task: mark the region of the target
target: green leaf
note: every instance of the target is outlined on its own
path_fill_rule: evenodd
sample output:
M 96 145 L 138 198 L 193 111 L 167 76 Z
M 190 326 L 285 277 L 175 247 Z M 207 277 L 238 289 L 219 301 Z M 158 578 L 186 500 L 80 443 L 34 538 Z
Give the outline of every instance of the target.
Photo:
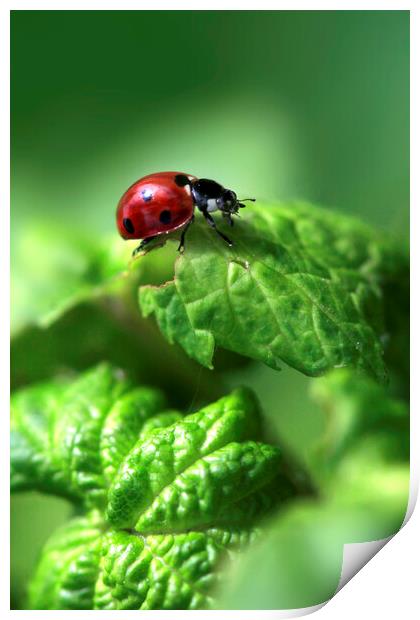
M 11 490 L 34 489 L 67 497 L 73 501 L 82 502 L 89 506 L 102 505 L 105 500 L 106 478 L 114 472 L 118 462 L 136 440 L 144 422 L 163 408 L 165 402 L 161 392 L 147 388 L 138 388 L 133 390 L 121 372 L 106 364 L 102 364 L 87 372 L 71 383 L 62 382 L 36 385 L 17 392 L 12 399 Z
M 197 412 L 184 417 L 176 411 L 166 410 L 163 396 L 154 389 L 133 387 L 120 371 L 104 363 L 71 382 L 36 386 L 21 391 L 14 396 L 12 419 L 16 435 L 11 454 L 12 480 L 17 479 L 15 489 L 30 488 L 64 495 L 90 514 L 71 522 L 50 540 L 42 557 L 31 588 L 31 606 L 40 609 L 191 609 L 211 605 L 210 590 L 218 579 L 216 568 L 230 550 L 243 545 L 254 535 L 257 520 L 276 507 L 284 506 L 290 498 L 311 494 L 311 486 L 300 466 L 282 448 L 264 443 L 261 438 L 259 407 L 251 391 L 240 389 Z M 31 458 L 22 470 L 21 442 L 28 441 Z
M 95 300 L 106 295 L 122 297 L 140 282 L 158 281 L 170 275 L 172 263 L 171 251 L 163 250 L 154 257 L 153 266 L 149 260 L 131 260 L 131 251 L 135 246 L 131 243 L 124 243 L 117 234 L 105 235 L 94 232 L 87 232 L 77 227 L 63 228 L 61 224 L 40 221 L 28 223 L 16 234 L 12 244 L 12 335 L 18 334 L 29 325 L 48 327 L 64 314 L 82 302 Z
M 204 532 L 196 531 L 174 534 L 145 536 L 121 531 L 112 531 L 105 532 L 96 514 L 91 514 L 87 517 L 73 519 L 55 533 L 45 547 L 30 587 L 30 608 L 35 609 L 95 609 L 99 610 L 200 609 L 210 606 L 213 602 L 209 593 L 219 581 L 218 565 L 231 552 L 248 544 L 255 534 L 252 530 L 234 529 L 211 529 Z
M 55 532 L 45 546 L 35 574 L 30 586 L 29 596 L 31 609 L 90 609 L 98 575 L 101 544 L 101 531 L 100 520 L 96 514 L 92 514 L 87 517 L 77 518 L 64 525 Z
M 214 529 L 203 532 L 189 532 L 177 534 L 142 536 L 133 535 L 123 532 L 108 535 L 103 544 L 101 567 L 101 576 L 96 588 L 94 605 L 95 609 L 201 609 L 211 606 L 213 601 L 209 593 L 215 586 L 218 581 L 218 565 L 222 559 L 226 559 L 227 552 L 245 546 L 254 535 L 252 531 L 229 529 Z
M 187 313 L 186 307 L 178 294 L 174 283 L 170 282 L 158 288 L 147 286 L 140 289 L 140 302 L 143 315 L 147 316 L 154 312 L 161 330 L 171 344 L 178 342 L 191 357 L 208 368 L 213 368 L 211 362 L 215 345 L 214 336 L 207 330 L 193 328 Z
M 306 204 L 298 203 L 289 205 L 262 205 L 247 207 L 241 220 L 236 222 L 232 235 L 235 245 L 230 249 L 203 223 L 198 221 L 189 234 L 186 252 L 176 262 L 174 280 L 160 287 L 141 287 L 139 299 L 144 316 L 154 313 L 161 330 L 169 341 L 179 343 L 191 357 L 210 368 L 215 347 L 219 346 L 263 362 L 278 370 L 283 362 L 309 375 L 319 375 L 334 367 L 351 366 L 369 373 L 380 380 L 385 379 L 382 339 L 386 331 L 384 320 L 384 283 L 397 276 L 406 264 L 406 260 L 399 248 L 358 222 Z
M 117 238 L 105 238 L 101 239 L 71 230 L 71 237 L 68 230 L 41 224 L 25 226 L 13 246 L 12 298 L 13 302 L 12 330 L 16 332 L 29 323 L 36 323 L 42 326 L 47 326 L 68 309 L 86 299 L 96 296 L 115 285 L 123 271 L 127 273 L 127 253 L 122 245 L 117 242 Z
M 208 500 L 214 483 L 222 489 L 228 488 L 230 497 L 235 490 L 227 487 L 230 477 L 238 471 L 246 478 L 246 464 L 240 467 L 241 460 L 245 460 L 240 452 L 247 446 L 246 439 L 259 435 L 257 410 L 255 402 L 248 392 L 240 390 L 195 414 L 166 429 L 160 429 L 139 440 L 121 466 L 120 474 L 111 488 L 109 497 L 108 520 L 117 527 L 135 527 L 137 519 L 143 514 L 143 520 L 149 522 L 145 508 L 159 513 L 158 517 L 151 515 L 151 522 L 158 520 L 172 531 L 178 515 L 177 508 L 181 516 L 186 509 L 180 501 L 186 497 L 190 503 L 187 512 L 189 517 L 197 518 L 195 512 L 199 507 L 204 508 L 200 495 L 201 490 Z M 257 447 L 248 458 L 255 468 L 259 456 Z M 267 467 L 271 462 L 270 455 L 262 460 Z M 221 484 L 212 478 L 219 474 L 222 478 Z M 230 450 L 229 455 L 221 451 L 226 447 Z M 214 473 L 212 477 L 212 459 L 214 463 Z M 143 532 L 145 524 L 138 524 Z M 267 472 L 266 481 L 272 476 Z M 166 509 L 168 514 L 162 515 Z
M 12 398 L 11 437 L 11 491 L 18 491 L 30 490 L 35 487 L 42 491 L 51 492 L 58 495 L 63 494 L 63 477 L 60 471 L 53 467 L 52 456 L 49 446 L 50 442 L 50 427 L 53 423 L 53 418 L 65 387 L 62 383 L 57 381 L 38 385 L 18 392 Z
M 326 376 L 312 383 L 311 393 L 313 398 L 326 413 L 327 423 L 325 434 L 318 447 L 317 456 L 328 471 L 335 470 L 338 461 L 349 452 L 357 451 L 361 457 L 364 451 L 381 460 L 409 460 L 409 409 L 404 401 L 390 397 L 386 389 L 368 377 L 358 376 L 349 369 L 341 369 L 331 372 Z

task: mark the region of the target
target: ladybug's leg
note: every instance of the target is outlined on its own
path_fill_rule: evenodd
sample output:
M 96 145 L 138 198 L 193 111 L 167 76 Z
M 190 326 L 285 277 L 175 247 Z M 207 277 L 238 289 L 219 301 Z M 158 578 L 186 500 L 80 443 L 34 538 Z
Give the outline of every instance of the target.
M 146 248 L 148 244 L 156 238 L 156 236 L 152 236 L 142 240 L 138 247 L 133 250 L 132 255 L 134 258 L 135 256 Z
M 189 227 L 194 220 L 194 216 L 193 215 L 182 231 L 179 245 L 177 249 L 178 252 L 183 252 L 185 247 L 185 239 L 186 233 Z
M 217 229 L 216 224 L 213 219 L 211 215 L 205 210 L 202 210 L 203 215 L 208 223 L 216 232 L 229 246 L 233 245 L 232 241 L 225 235 L 220 231 Z
M 232 214 L 228 212 L 223 212 L 223 216 L 227 219 L 230 226 L 233 227 L 234 223 L 234 221 L 232 217 Z

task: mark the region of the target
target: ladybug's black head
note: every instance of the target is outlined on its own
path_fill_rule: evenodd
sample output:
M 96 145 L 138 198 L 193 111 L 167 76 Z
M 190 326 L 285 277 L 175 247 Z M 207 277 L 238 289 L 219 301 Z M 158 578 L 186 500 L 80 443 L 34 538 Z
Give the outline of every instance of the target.
M 236 193 L 232 190 L 226 189 L 223 193 L 220 200 L 218 201 L 219 205 L 219 209 L 224 213 L 237 214 L 240 208 L 244 208 L 246 206 L 242 201 L 255 201 L 255 199 L 253 198 L 242 199 L 238 200 Z
M 239 207 L 236 193 L 232 190 L 227 189 L 223 191 L 222 195 L 219 200 L 219 208 L 223 211 L 231 212 L 232 209 L 238 210 Z

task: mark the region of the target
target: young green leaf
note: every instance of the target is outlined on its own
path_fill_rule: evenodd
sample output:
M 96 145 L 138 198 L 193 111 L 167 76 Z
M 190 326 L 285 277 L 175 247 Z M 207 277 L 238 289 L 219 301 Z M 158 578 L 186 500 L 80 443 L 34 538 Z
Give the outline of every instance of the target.
M 256 535 L 256 531 L 231 528 L 161 535 L 157 534 L 146 536 L 136 533 L 112 530 L 105 531 L 96 514 L 92 513 L 86 517 L 73 519 L 55 533 L 45 547 L 30 587 L 30 609 L 94 609 L 99 610 L 202 609 L 210 606 L 213 602 L 210 593 L 219 580 L 218 564 L 231 552 L 247 545 Z
M 45 546 L 34 576 L 30 584 L 29 599 L 31 609 L 70 609 L 74 610 L 91 609 L 98 573 L 101 545 L 101 523 L 97 514 L 93 513 L 85 517 L 75 518 L 57 530 L 51 537 Z
M 99 579 L 95 590 L 94 609 L 164 609 L 168 610 L 181 609 L 202 609 L 211 606 L 213 600 L 210 593 L 219 580 L 218 564 L 227 557 L 228 553 L 239 549 L 248 543 L 255 535 L 254 531 L 233 528 L 221 529 L 214 528 L 206 531 L 192 531 L 175 534 L 141 536 L 125 532 L 109 533 L 103 543 Z
M 161 287 L 141 287 L 140 292 L 140 305 L 145 316 L 154 313 L 161 330 L 170 342 L 178 342 L 188 354 L 207 367 L 211 367 L 215 345 L 264 362 L 277 370 L 283 362 L 309 375 L 319 375 L 335 367 L 354 366 L 383 381 L 385 373 L 381 340 L 385 333 L 383 285 L 389 280 L 395 279 L 406 264 L 406 260 L 397 247 L 360 223 L 306 204 L 297 203 L 290 205 L 263 205 L 248 207 L 233 231 L 234 246 L 230 249 L 203 223 L 197 221 L 189 234 L 185 254 L 176 261 L 174 280 Z
M 113 475 L 119 463 L 137 439 L 145 421 L 164 409 L 165 400 L 161 392 L 147 388 L 132 388 L 121 372 L 104 363 L 92 370 L 87 372 L 71 383 L 60 382 L 33 386 L 17 392 L 12 398 L 11 483 L 12 491 L 28 489 L 63 495 L 73 501 L 82 502 L 89 506 L 101 505 L 104 499 L 108 477 Z
M 68 495 L 63 492 L 63 477 L 60 471 L 53 466 L 51 452 L 49 446 L 49 439 L 50 427 L 53 423 L 53 417 L 61 400 L 65 385 L 59 381 L 36 385 L 28 389 L 21 390 L 12 397 L 11 433 L 10 437 L 11 457 L 11 491 L 18 491 L 32 490 L 34 486 L 44 492 L 51 492 L 58 495 Z
M 160 393 L 146 388 L 133 388 L 120 372 L 103 363 L 69 384 L 27 388 L 15 396 L 12 415 L 16 436 L 11 455 L 12 480 L 17 479 L 16 488 L 31 488 L 64 495 L 87 510 L 89 516 L 72 522 L 52 538 L 43 555 L 31 588 L 31 606 L 40 609 L 192 609 L 210 605 L 210 589 L 217 579 L 216 567 L 230 549 L 243 545 L 253 535 L 257 519 L 292 498 L 310 493 L 311 487 L 305 474 L 284 449 L 264 443 L 261 438 L 258 403 L 248 390 L 240 389 L 197 412 L 184 417 L 174 411 L 161 411 L 166 406 Z M 22 469 L 22 442 L 28 441 L 31 458 L 27 467 Z

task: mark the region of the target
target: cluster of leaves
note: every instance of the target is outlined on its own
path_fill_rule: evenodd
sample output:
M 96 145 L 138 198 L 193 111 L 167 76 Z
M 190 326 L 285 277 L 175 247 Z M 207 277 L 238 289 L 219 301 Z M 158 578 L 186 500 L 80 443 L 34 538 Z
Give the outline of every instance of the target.
M 12 344 L 12 372 L 15 386 L 44 381 L 15 391 L 12 414 L 12 491 L 35 490 L 68 498 L 79 514 L 48 541 L 30 588 L 30 607 L 42 609 L 189 609 L 207 607 L 300 607 L 324 601 L 337 586 L 344 542 L 375 539 L 396 532 L 404 517 L 408 485 L 408 414 L 405 402 L 391 398 L 387 386 L 389 369 L 402 371 L 392 381 L 403 394 L 408 325 L 405 304 L 394 301 L 407 293 L 407 257 L 404 250 L 362 224 L 306 204 L 251 206 L 235 228 L 233 249 L 227 247 L 200 221 L 191 229 L 186 252 L 176 260 L 174 277 L 169 282 L 174 253 L 165 248 L 126 264 L 130 250 L 113 243 L 108 253 L 103 243 L 55 243 L 57 261 L 38 265 L 46 251 L 33 252 L 33 286 L 28 286 L 28 268 L 14 279 L 17 301 L 16 335 Z M 313 381 L 312 398 L 326 413 L 325 429 L 309 459 L 307 472 L 283 445 L 264 442 L 259 407 L 249 390 L 238 390 L 191 415 L 168 409 L 161 390 L 135 386 L 146 381 L 170 391 L 171 400 L 185 405 L 193 362 L 151 333 L 151 322 L 141 319 L 138 304 L 144 316 L 154 315 L 162 334 L 205 368 L 212 368 L 217 347 L 279 369 L 286 364 L 309 376 L 325 376 Z M 221 376 L 203 371 L 201 398 L 208 402 L 224 393 Z M 134 379 L 104 363 L 68 381 L 69 369 L 82 370 L 102 359 L 124 367 Z M 324 570 L 319 570 L 319 550 L 329 536 Z M 235 557 L 234 568 L 224 589 L 223 567 Z M 258 543 L 261 518 L 273 513 Z M 28 346 L 33 350 L 30 363 L 25 359 Z M 255 562 L 261 567 L 255 580 Z
M 47 546 L 31 587 L 31 607 L 37 609 L 153 609 L 201 608 L 210 604 L 209 593 L 215 579 L 215 565 L 227 551 L 244 544 L 254 534 L 256 518 L 261 514 L 297 495 L 308 493 L 310 488 L 298 466 L 280 448 L 262 442 L 258 407 L 252 395 L 243 388 L 196 413 L 183 417 L 179 412 L 165 409 L 165 401 L 161 392 L 147 388 L 134 388 L 114 368 L 103 364 L 71 383 L 55 382 L 21 390 L 13 400 L 11 490 L 35 489 L 65 496 L 87 514 L 76 518 L 54 535 Z

